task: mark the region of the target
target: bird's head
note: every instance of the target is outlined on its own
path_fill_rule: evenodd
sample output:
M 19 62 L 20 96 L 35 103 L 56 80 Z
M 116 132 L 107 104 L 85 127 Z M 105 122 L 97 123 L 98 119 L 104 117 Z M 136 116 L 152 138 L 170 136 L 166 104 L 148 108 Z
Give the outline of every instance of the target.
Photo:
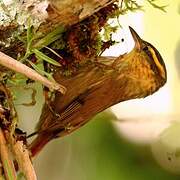
M 165 64 L 162 57 L 159 52 L 153 45 L 142 39 L 140 37 L 132 27 L 129 27 L 131 33 L 135 43 L 134 49 L 140 53 L 144 54 L 148 57 L 146 58 L 151 66 L 153 71 L 155 71 L 156 74 L 166 81 L 167 77 L 167 74 Z
M 161 79 L 162 86 L 166 81 L 167 79 L 167 73 L 166 69 L 165 64 L 162 57 L 156 48 L 151 44 L 147 42 L 140 38 L 140 37 L 132 27 L 129 27 L 131 33 L 135 43 L 134 50 L 135 51 L 143 56 L 142 60 L 146 60 L 149 64 L 151 68 L 151 69 L 158 78 Z

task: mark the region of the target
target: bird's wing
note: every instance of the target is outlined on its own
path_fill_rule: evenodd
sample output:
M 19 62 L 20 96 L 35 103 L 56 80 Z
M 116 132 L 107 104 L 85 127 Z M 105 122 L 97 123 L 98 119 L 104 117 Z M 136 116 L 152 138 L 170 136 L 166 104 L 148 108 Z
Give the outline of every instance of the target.
M 56 134 L 58 132 L 55 132 L 57 128 L 57 131 L 60 131 L 65 129 L 67 125 L 65 125 L 63 120 L 67 119 L 68 117 L 72 116 L 72 114 L 78 111 L 83 105 L 85 101 L 85 99 L 88 95 L 89 94 L 89 90 L 87 90 L 87 91 L 81 94 L 70 103 L 61 113 L 56 116 L 52 122 L 51 120 L 51 124 L 47 125 L 44 129 L 39 131 L 38 133 L 48 132 L 52 132 Z

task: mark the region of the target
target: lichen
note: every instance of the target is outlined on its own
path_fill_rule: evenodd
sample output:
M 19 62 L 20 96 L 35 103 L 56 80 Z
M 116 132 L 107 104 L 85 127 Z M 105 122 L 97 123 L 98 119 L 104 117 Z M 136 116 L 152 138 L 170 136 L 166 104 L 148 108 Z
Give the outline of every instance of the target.
M 48 15 L 47 11 L 46 10 L 48 6 L 48 1 L 46 0 L 37 0 L 39 1 L 33 0 L 26 0 L 22 1 L 16 0 L 0 0 L 0 25 L 7 26 L 11 23 L 13 22 L 18 24 L 18 25 L 22 26 L 27 29 L 29 25 L 29 22 L 33 27 L 37 28 L 43 22 L 44 22 Z
M 45 21 L 48 16 L 48 14 L 46 10 L 48 6 L 48 1 L 46 0 L 37 0 L 39 1 L 33 0 L 0 0 L 0 31 L 2 28 L 6 28 L 7 32 L 12 25 L 12 23 L 15 27 L 15 28 L 9 36 L 6 36 L 3 40 L 1 37 L 0 41 L 0 45 L 5 45 L 6 47 L 9 46 L 11 41 L 20 34 L 26 30 L 29 26 L 34 26 L 32 27 L 37 28 Z

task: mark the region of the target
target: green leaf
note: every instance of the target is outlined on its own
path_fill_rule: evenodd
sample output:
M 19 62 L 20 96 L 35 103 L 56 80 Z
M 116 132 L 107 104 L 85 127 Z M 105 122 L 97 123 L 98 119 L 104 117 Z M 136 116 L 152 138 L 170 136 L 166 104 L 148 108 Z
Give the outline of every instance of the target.
M 33 36 L 32 30 L 32 26 L 29 26 L 27 29 L 27 42 L 28 44 L 32 42 Z
M 125 13 L 129 10 L 133 12 L 137 11 L 138 10 L 142 10 L 143 6 L 139 5 L 136 1 L 132 0 L 124 0 L 125 7 L 124 12 Z
M 148 3 L 155 8 L 160 10 L 164 12 L 166 12 L 165 8 L 168 6 L 166 5 L 161 6 L 156 4 L 155 1 L 157 0 L 147 0 Z
M 44 76 L 44 75 L 47 76 L 48 79 L 54 80 L 51 74 L 48 73 L 44 71 L 39 67 L 30 61 L 28 59 L 28 63 L 39 73 Z
M 33 49 L 32 52 L 35 53 L 36 56 L 41 59 L 47 62 L 56 66 L 61 66 L 60 63 L 51 58 L 40 51 L 36 49 Z
M 33 47 L 37 49 L 40 49 L 46 46 L 47 46 L 53 42 L 59 39 L 62 35 L 62 34 L 65 30 L 66 29 L 62 26 L 57 27 L 54 31 L 51 32 L 41 39 L 34 44 Z
M 14 178 L 14 173 L 12 168 L 7 159 L 6 161 L 5 159 L 4 163 L 4 167 L 2 168 L 5 168 L 7 173 L 8 178 L 9 180 L 13 180 L 15 177 Z

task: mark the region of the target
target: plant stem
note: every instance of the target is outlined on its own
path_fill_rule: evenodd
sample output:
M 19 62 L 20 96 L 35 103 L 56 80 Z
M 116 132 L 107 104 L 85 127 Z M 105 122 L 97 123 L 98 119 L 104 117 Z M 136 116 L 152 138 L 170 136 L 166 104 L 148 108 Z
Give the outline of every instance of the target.
M 16 175 L 16 171 L 15 170 L 14 165 L 10 157 L 9 151 L 8 150 L 7 143 L 4 136 L 2 129 L 0 127 L 0 155 L 4 171 L 6 179 L 9 180 L 15 180 L 17 179 Z
M 55 82 L 51 81 L 50 81 L 46 78 L 41 75 L 32 69 L 20 62 L 1 52 L 0 53 L 0 64 L 8 68 L 24 75 L 31 79 L 38 81 L 50 89 L 59 91 L 63 94 L 65 93 L 66 89 L 65 87 Z
M 17 141 L 13 146 L 13 150 L 15 157 L 16 161 L 17 160 L 20 171 L 21 172 L 23 173 L 26 179 L 27 180 L 37 180 L 36 174 L 34 169 L 32 165 L 32 163 L 29 157 L 29 152 L 25 146 L 22 141 Z

